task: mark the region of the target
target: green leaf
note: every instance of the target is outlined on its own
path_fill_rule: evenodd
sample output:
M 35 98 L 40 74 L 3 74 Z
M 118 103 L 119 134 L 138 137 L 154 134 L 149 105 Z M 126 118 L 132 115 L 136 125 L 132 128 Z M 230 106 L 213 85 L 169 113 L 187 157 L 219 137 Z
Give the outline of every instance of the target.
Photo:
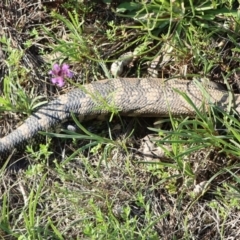
M 125 3 L 121 3 L 117 8 L 116 12 L 119 13 L 125 13 L 123 12 L 137 10 L 141 9 L 141 5 L 137 3 L 131 2 L 123 2 Z

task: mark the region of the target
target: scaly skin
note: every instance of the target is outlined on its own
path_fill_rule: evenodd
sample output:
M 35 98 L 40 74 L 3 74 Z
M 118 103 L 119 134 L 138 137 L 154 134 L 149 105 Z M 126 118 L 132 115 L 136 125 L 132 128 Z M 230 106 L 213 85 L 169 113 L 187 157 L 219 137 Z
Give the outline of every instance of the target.
M 225 110 L 229 103 L 229 93 L 222 89 L 220 85 L 213 83 L 201 83 L 208 94 L 203 94 L 198 85 L 192 81 L 185 80 L 173 79 L 166 81 L 162 79 L 145 78 L 137 79 L 118 78 L 116 79 L 105 80 L 86 85 L 82 88 L 76 89 L 66 94 L 62 95 L 45 105 L 41 107 L 34 113 L 18 128 L 8 135 L 0 139 L 0 158 L 9 153 L 15 148 L 21 146 L 38 134 L 38 131 L 45 131 L 70 117 L 70 114 L 73 113 L 79 116 L 81 121 L 82 119 L 101 115 L 105 115 L 109 113 L 106 102 L 119 110 L 120 115 L 131 116 L 168 116 L 170 111 L 172 116 L 190 116 L 195 114 L 195 111 L 175 89 L 187 94 L 197 108 L 201 109 L 204 104 L 206 110 L 209 102 L 213 103 Z M 240 95 L 235 95 L 235 107 L 237 112 L 240 113 Z M 210 97 L 205 97 L 209 94 Z

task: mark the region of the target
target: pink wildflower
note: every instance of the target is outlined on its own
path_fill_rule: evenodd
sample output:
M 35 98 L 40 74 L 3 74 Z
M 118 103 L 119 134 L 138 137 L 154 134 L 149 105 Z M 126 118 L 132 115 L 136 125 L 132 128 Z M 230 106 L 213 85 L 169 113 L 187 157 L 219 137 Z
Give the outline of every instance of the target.
M 73 73 L 70 71 L 69 66 L 70 65 L 63 63 L 65 64 L 60 65 L 56 63 L 53 66 L 52 70 L 49 71 L 49 74 L 53 75 L 52 76 L 51 80 L 53 84 L 55 84 L 60 87 L 63 87 L 65 83 L 64 80 L 64 78 L 69 77 L 67 78 L 71 78 L 73 77 Z

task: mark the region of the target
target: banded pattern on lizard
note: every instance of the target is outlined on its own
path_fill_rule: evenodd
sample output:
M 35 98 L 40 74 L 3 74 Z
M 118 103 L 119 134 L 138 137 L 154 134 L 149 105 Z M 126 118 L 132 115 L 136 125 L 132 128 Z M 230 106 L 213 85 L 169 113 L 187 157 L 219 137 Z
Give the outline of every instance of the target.
M 28 118 L 25 121 L 21 126 L 6 136 L 0 139 L 0 158 L 4 155 L 10 153 L 13 149 L 26 143 L 30 139 L 37 135 L 39 131 L 46 131 L 64 120 L 68 119 L 72 113 L 78 115 L 81 121 L 86 118 L 109 114 L 108 108 L 104 107 L 104 103 L 110 104 L 118 109 L 120 115 L 131 116 L 159 117 L 166 116 L 171 112 L 172 116 L 190 116 L 195 114 L 195 110 L 186 101 L 176 90 L 187 94 L 197 108 L 201 108 L 204 102 L 206 109 L 211 102 L 225 110 L 229 103 L 229 93 L 219 85 L 211 82 L 203 82 L 202 86 L 209 95 L 208 100 L 198 85 L 192 81 L 177 79 L 166 80 L 155 78 L 118 78 L 95 82 L 87 85 L 82 88 L 75 89 L 66 94 L 60 96 L 54 100 L 42 106 Z M 235 109 L 240 114 L 240 95 L 236 94 L 234 96 Z

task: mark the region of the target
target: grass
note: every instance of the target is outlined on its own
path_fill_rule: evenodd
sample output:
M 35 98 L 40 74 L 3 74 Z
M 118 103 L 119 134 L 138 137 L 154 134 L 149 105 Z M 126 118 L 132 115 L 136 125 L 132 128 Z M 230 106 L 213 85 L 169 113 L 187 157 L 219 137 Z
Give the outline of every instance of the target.
M 195 117 L 159 119 L 160 128 L 153 125 L 155 119 L 131 119 L 118 116 L 116 107 L 108 105 L 96 96 L 96 100 L 101 101 L 104 109 L 108 109 L 113 113 L 107 121 L 96 120 L 82 124 L 72 115 L 73 125 L 77 126 L 78 132 L 52 130 L 52 133 L 41 133 L 46 138 L 38 147 L 36 143 L 29 144 L 24 152 L 10 156 L 1 164 L 0 177 L 0 239 L 210 239 L 240 238 L 238 233 L 240 212 L 239 205 L 239 162 L 240 126 L 238 117 L 234 112 L 231 100 L 226 112 L 213 105 L 206 111 L 201 111 L 195 107 L 188 96 L 179 92 L 197 112 Z M 19 2 L 12 0 L 5 3 L 9 8 L 3 11 L 1 20 L 5 27 L 4 34 L 0 39 L 4 60 L 1 64 L 0 75 L 1 95 L 0 99 L 1 123 L 1 136 L 7 135 L 20 122 L 48 99 L 83 83 L 111 77 L 110 65 L 124 53 L 132 51 L 135 59 L 127 72 L 128 77 L 147 77 L 150 63 L 159 56 L 159 77 L 170 78 L 174 77 L 189 78 L 206 77 L 223 83 L 227 89 L 233 89 L 234 94 L 238 92 L 239 51 L 238 43 L 239 33 L 238 1 L 152 1 L 148 3 L 144 1 L 84 1 L 78 4 L 72 0 L 43 4 L 38 13 L 36 9 L 32 10 L 31 0 Z M 63 90 L 50 85 L 48 72 L 54 62 L 68 62 L 75 75 L 73 80 L 68 82 Z M 198 86 L 208 98 L 203 87 L 198 81 L 194 80 Z M 17 8 L 24 18 L 20 18 L 12 9 Z M 235 98 L 230 92 L 229 99 Z M 9 22 L 16 22 L 12 27 Z M 145 139 L 146 134 L 151 141 Z

